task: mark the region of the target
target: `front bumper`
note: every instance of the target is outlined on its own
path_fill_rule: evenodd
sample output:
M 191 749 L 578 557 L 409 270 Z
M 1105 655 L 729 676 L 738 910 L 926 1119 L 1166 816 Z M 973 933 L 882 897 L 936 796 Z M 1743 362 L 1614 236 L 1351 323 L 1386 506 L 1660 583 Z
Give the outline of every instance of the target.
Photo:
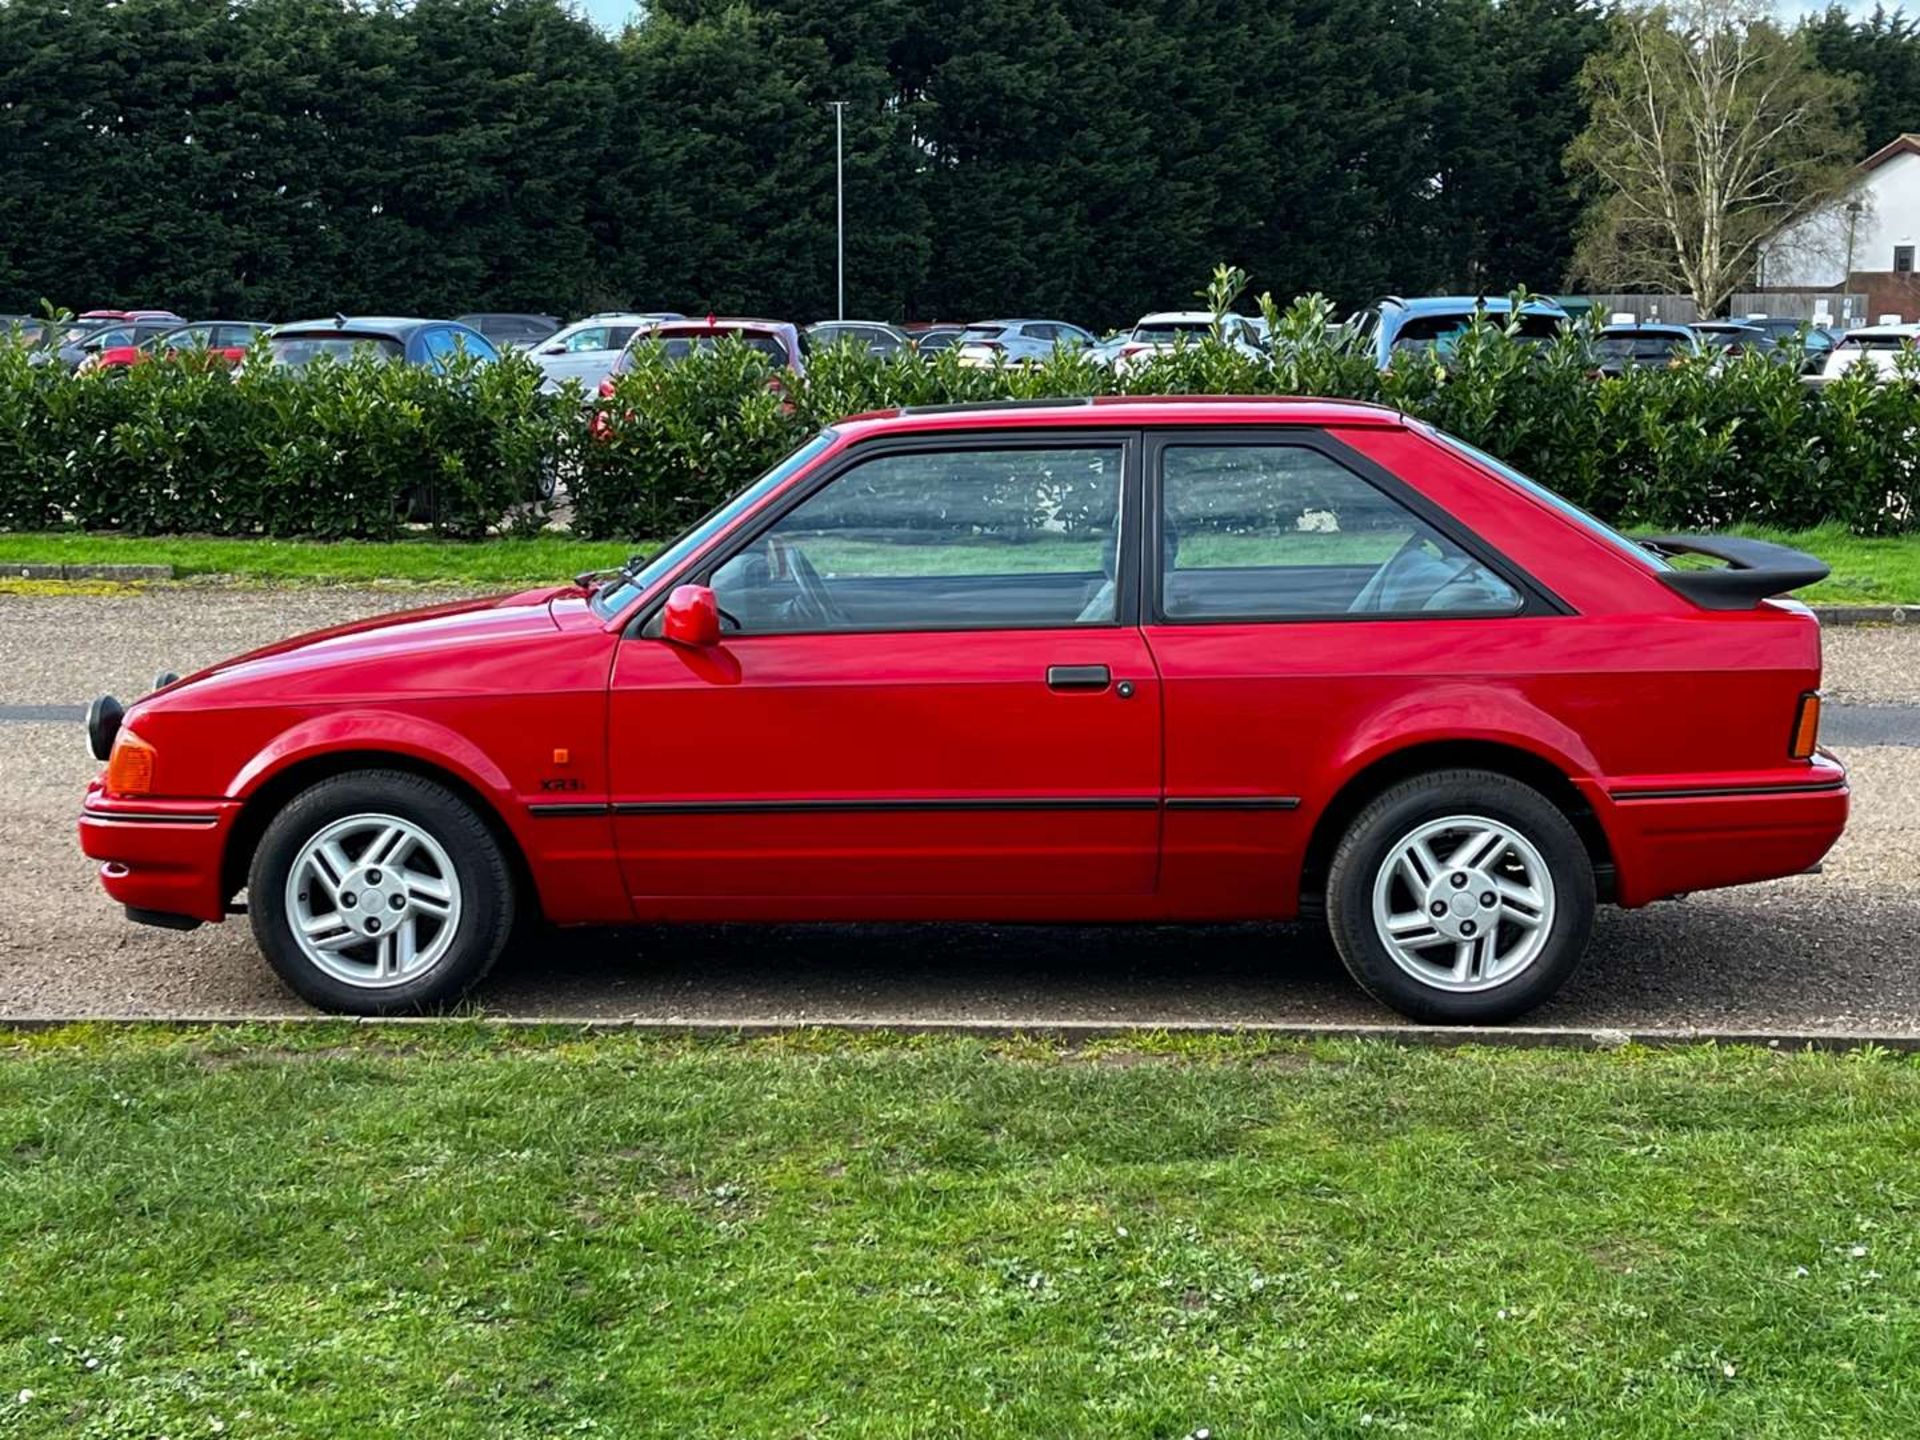
M 220 921 L 225 913 L 221 865 L 231 828 L 242 807 L 238 801 L 133 800 L 107 797 L 97 780 L 89 789 L 78 825 L 81 850 L 101 863 L 100 880 L 110 896 L 133 912 L 189 918 L 198 921 Z

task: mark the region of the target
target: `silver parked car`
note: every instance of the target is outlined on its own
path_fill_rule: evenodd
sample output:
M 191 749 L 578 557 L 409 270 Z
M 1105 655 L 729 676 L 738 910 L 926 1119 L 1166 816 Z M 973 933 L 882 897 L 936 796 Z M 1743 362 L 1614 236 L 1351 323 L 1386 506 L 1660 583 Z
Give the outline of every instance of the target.
M 990 368 L 997 364 L 1025 364 L 1047 359 L 1057 347 L 1075 351 L 1095 342 L 1095 337 L 1085 329 L 1065 322 L 1035 319 L 1012 319 L 981 322 L 970 325 L 955 343 L 962 366 Z
M 664 321 L 685 318 L 675 312 L 602 312 L 568 325 L 532 349 L 529 356 L 546 377 L 546 388 L 556 390 L 568 380 L 576 381 L 591 394 L 607 376 L 617 359 L 636 333 Z
M 803 342 L 811 353 L 842 343 L 851 343 L 864 348 L 870 354 L 885 358 L 901 353 L 913 347 L 911 339 L 905 331 L 884 322 L 860 321 L 823 321 L 808 327 Z

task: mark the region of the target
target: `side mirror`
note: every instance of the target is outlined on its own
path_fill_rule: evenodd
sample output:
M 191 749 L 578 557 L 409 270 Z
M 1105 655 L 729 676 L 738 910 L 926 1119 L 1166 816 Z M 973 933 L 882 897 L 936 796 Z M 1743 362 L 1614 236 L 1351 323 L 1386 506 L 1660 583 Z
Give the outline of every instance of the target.
M 721 634 L 719 609 L 713 589 L 705 586 L 688 584 L 676 587 L 670 595 L 664 609 L 662 635 L 668 642 L 693 648 L 709 647 L 719 643 Z
M 563 343 L 545 346 L 540 353 L 549 356 L 559 356 L 567 353 L 567 346 Z

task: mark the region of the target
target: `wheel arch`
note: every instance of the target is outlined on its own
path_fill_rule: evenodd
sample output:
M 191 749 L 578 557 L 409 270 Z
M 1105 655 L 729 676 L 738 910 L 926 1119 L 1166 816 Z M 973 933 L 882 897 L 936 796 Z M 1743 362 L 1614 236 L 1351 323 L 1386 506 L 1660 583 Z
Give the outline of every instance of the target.
M 1519 744 L 1485 739 L 1423 741 L 1373 757 L 1345 780 L 1317 817 L 1303 858 L 1300 893 L 1302 913 L 1321 914 L 1332 856 L 1352 820 L 1377 796 L 1404 779 L 1435 770 L 1469 768 L 1504 774 L 1539 791 L 1567 817 L 1586 848 L 1593 867 L 1598 899 L 1611 902 L 1615 892 L 1616 866 L 1612 847 L 1598 814 L 1563 765 Z
M 300 793 L 327 779 L 362 770 L 391 770 L 409 773 L 441 784 L 470 806 L 499 844 L 515 881 L 519 901 L 539 913 L 539 893 L 523 845 L 494 800 L 481 787 L 454 770 L 405 751 L 370 748 L 320 751 L 289 761 L 260 780 L 244 797 L 243 805 L 229 833 L 221 865 L 221 900 L 230 901 L 245 885 L 255 852 L 272 819 Z

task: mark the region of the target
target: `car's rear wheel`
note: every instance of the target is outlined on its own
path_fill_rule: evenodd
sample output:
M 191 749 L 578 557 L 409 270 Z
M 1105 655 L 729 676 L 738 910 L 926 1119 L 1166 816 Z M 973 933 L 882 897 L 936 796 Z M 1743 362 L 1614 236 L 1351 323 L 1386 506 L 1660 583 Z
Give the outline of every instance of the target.
M 1451 1024 L 1499 1023 L 1527 1013 L 1553 995 L 1577 969 L 1589 944 L 1595 905 L 1594 869 L 1583 842 L 1561 809 L 1533 788 L 1496 771 L 1448 770 L 1417 776 L 1385 790 L 1353 819 L 1334 854 L 1328 877 L 1327 914 L 1335 945 L 1352 976 L 1375 997 L 1414 1020 Z
M 495 963 L 513 929 L 516 908 L 511 872 L 497 839 L 470 806 L 444 785 L 410 772 L 368 770 L 330 778 L 301 793 L 268 825 L 254 856 L 248 880 L 249 911 L 256 939 L 272 967 L 295 992 L 321 1009 L 378 1016 L 440 1007 L 464 994 Z

